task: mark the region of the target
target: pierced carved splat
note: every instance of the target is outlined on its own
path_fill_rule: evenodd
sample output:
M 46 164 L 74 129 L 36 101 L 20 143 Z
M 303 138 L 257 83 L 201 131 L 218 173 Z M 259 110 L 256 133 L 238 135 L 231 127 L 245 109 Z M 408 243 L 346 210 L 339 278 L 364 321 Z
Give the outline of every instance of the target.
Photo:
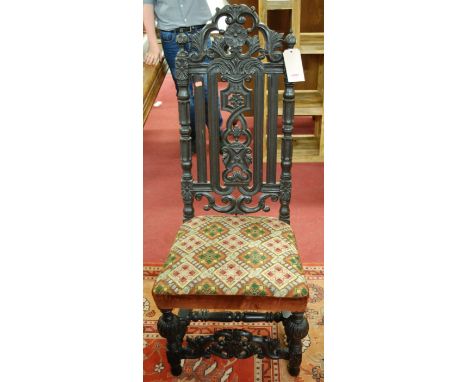
M 182 113 L 181 122 L 182 150 L 186 152 L 182 159 L 184 171 L 183 183 L 184 189 L 184 216 L 186 220 L 193 216 L 193 199 L 207 199 L 204 209 L 233 214 L 240 214 L 270 210 L 266 203 L 268 199 L 281 202 L 280 219 L 289 222 L 290 178 L 290 159 L 292 151 L 291 137 L 294 94 L 291 86 L 286 86 L 285 97 L 282 158 L 282 175 L 278 185 L 275 180 L 276 163 L 268 166 L 267 182 L 263 182 L 263 141 L 264 87 L 265 75 L 277 84 L 278 76 L 285 73 L 282 52 L 284 48 L 292 48 L 296 41 L 292 34 L 286 35 L 273 31 L 261 23 L 254 9 L 244 5 L 228 5 L 217 10 L 211 21 L 197 33 L 189 37 L 183 32 L 176 37 L 180 47 L 176 59 L 176 76 L 179 87 L 179 109 Z M 188 87 L 191 74 L 204 77 L 208 95 L 208 120 L 210 140 L 210 180 L 203 183 L 194 183 L 188 172 L 191 167 L 191 158 L 189 150 L 188 105 L 184 86 Z M 220 131 L 217 124 L 218 105 L 230 114 Z M 276 130 L 275 137 L 268 141 L 268 157 L 276 162 L 276 157 L 269 154 L 276 150 Z M 245 112 L 254 112 L 254 129 L 248 129 Z M 229 85 L 220 92 L 219 102 L 217 84 L 218 78 Z M 277 107 L 277 93 L 270 96 L 269 104 Z M 226 30 L 219 28 L 218 23 L 222 17 L 226 21 Z M 270 126 L 276 123 L 276 114 L 272 114 Z M 221 196 L 221 204 L 217 204 L 216 194 Z M 273 127 L 269 127 L 268 134 L 273 136 Z M 204 156 L 200 168 L 206 166 Z M 218 152 L 221 156 L 221 162 L 216 157 Z M 236 190 L 238 196 L 232 195 Z M 263 37 L 261 44 L 259 36 Z

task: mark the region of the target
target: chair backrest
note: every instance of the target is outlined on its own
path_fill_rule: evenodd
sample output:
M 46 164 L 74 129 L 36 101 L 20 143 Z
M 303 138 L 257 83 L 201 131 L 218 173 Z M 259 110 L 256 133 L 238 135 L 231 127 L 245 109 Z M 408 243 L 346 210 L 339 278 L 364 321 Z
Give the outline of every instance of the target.
M 176 58 L 176 77 L 178 88 L 182 174 L 182 195 L 184 203 L 184 222 L 194 216 L 194 199 L 201 200 L 204 196 L 208 202 L 204 209 L 233 214 L 241 214 L 271 210 L 266 204 L 267 199 L 280 202 L 279 219 L 288 223 L 290 218 L 289 204 L 291 193 L 292 138 L 294 107 L 294 85 L 287 81 L 282 53 L 285 48 L 292 49 L 296 38 L 290 33 L 283 39 L 283 34 L 271 30 L 259 20 L 254 7 L 250 8 L 245 5 L 228 5 L 217 10 L 211 21 L 190 39 L 186 33 L 179 33 L 176 38 L 179 48 Z M 190 89 L 192 85 L 195 99 L 195 126 L 197 145 L 197 174 L 195 181 L 192 176 L 192 167 L 190 123 Z M 277 183 L 278 99 L 279 80 L 283 76 L 284 82 L 281 151 L 281 176 Z M 265 176 L 263 167 L 264 105 L 265 80 L 268 88 L 266 127 L 266 157 Z M 219 108 L 230 113 L 221 130 L 219 126 Z M 253 128 L 248 128 L 245 112 L 253 112 Z M 227 84 L 218 97 L 218 79 Z M 205 120 L 208 126 L 209 151 L 205 142 Z M 218 25 L 221 18 L 227 24 L 226 30 L 221 29 Z M 207 109 L 205 105 L 205 92 L 207 92 Z M 250 83 L 252 89 L 245 84 Z

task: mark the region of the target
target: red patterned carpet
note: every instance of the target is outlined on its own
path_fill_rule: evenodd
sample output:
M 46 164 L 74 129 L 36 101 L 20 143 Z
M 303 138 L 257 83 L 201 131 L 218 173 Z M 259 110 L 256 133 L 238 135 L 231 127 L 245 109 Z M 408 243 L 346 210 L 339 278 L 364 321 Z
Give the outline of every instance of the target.
M 286 367 L 286 360 L 273 360 L 265 359 L 261 360 L 255 357 L 242 360 L 232 359 L 226 360 L 219 358 L 184 360 L 182 375 L 177 378 L 172 376 L 165 355 L 165 339 L 158 334 L 155 327 L 156 322 L 159 316 L 159 311 L 155 306 L 151 296 L 151 290 L 155 279 L 160 271 L 161 267 L 148 265 L 144 266 L 144 299 L 143 303 L 144 319 L 143 331 L 144 343 L 144 382 L 167 381 L 202 382 L 281 382 L 285 381 L 306 382 L 324 382 L 323 339 L 323 324 L 324 320 L 323 301 L 324 294 L 323 285 L 323 265 L 304 265 L 310 296 L 306 314 L 309 321 L 309 334 L 303 339 L 303 359 L 300 375 L 296 378 L 289 376 Z M 272 323 L 259 323 L 243 326 L 256 335 L 272 336 L 279 339 L 284 344 L 284 332 L 282 324 Z M 204 323 L 198 322 L 190 325 L 188 335 L 194 335 L 209 334 L 216 330 L 223 328 L 239 328 L 237 323 Z
M 182 201 L 180 195 L 180 181 L 181 171 L 179 159 L 179 132 L 177 104 L 174 83 L 168 74 L 162 86 L 157 99 L 162 102 L 161 106 L 152 108 L 144 128 L 144 263 L 163 263 L 172 244 L 176 233 L 182 221 Z M 299 163 L 292 166 L 293 186 L 291 205 L 291 224 L 295 232 L 300 253 L 303 262 L 318 263 L 323 263 L 323 163 Z M 306 117 L 296 117 L 295 132 L 299 133 L 310 124 Z M 214 214 L 203 211 L 202 206 L 205 202 L 196 202 L 196 215 Z M 262 214 L 273 216 L 278 216 L 278 203 L 271 203 L 271 212 Z

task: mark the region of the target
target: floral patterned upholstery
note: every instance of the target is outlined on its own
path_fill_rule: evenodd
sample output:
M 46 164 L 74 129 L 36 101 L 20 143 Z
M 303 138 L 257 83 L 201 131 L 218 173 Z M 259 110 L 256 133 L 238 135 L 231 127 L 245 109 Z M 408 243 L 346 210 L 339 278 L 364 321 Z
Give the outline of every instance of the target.
M 185 222 L 180 228 L 161 273 L 154 284 L 153 295 L 225 295 L 292 298 L 304 298 L 308 296 L 308 290 L 297 248 L 295 237 L 289 225 L 273 217 L 243 216 L 199 216 Z

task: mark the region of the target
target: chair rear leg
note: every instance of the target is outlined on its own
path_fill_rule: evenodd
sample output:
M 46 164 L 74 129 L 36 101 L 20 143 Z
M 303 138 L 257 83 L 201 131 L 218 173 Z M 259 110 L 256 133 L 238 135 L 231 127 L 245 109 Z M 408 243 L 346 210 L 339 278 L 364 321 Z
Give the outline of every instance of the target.
M 187 330 L 188 322 L 185 320 L 172 313 L 172 309 L 161 310 L 162 314 L 157 323 L 157 329 L 161 336 L 167 339 L 167 344 L 166 353 L 168 362 L 171 367 L 171 373 L 175 376 L 182 374 L 181 360 L 183 357 L 183 353 L 182 344 L 184 336 Z
M 288 371 L 291 376 L 298 376 L 302 359 L 302 339 L 307 335 L 309 328 L 308 322 L 303 313 L 294 312 L 283 321 L 289 349 L 289 358 Z

